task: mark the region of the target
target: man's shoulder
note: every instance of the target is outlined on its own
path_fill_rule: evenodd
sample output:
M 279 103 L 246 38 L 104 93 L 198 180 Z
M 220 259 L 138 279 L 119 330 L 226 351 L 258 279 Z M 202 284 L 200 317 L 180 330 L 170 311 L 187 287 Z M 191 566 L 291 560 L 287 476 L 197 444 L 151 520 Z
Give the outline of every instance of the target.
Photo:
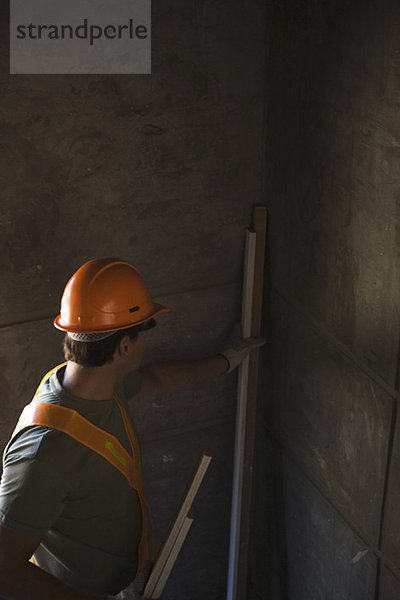
M 49 442 L 51 443 L 60 436 L 54 435 L 61 432 L 39 425 L 33 425 L 18 428 L 18 425 L 6 447 L 4 454 L 5 459 L 10 456 L 29 459 L 35 458 L 41 448 Z M 43 377 L 29 406 L 34 406 L 39 403 L 46 403 L 58 405 L 63 405 L 62 394 L 58 393 L 51 381 L 56 376 L 56 372 L 62 366 L 60 365 L 50 371 Z M 22 412 L 18 423 L 21 424 Z
M 44 462 L 50 466 L 62 465 L 63 469 L 68 470 L 71 465 L 83 464 L 88 451 L 86 446 L 69 435 L 55 428 L 38 425 L 27 425 L 15 433 L 9 442 L 4 452 L 3 463 L 9 465 L 17 461 L 36 459 Z M 113 411 L 119 412 L 113 402 L 95 403 L 76 398 L 65 393 L 57 377 L 57 368 L 43 379 L 31 403 L 34 406 L 40 403 L 55 405 L 77 412 L 91 423 L 107 431 L 110 424 L 114 427 L 109 431 L 118 436 L 119 421 L 112 418 Z M 141 385 L 141 378 L 139 373 L 135 372 L 127 376 L 116 391 L 118 396 L 127 409 L 127 400 L 137 394 Z M 118 426 L 115 430 L 115 422 Z M 64 460 L 67 455 L 68 460 Z
M 3 459 L 4 466 L 11 466 L 26 461 L 38 460 L 52 468 L 68 471 L 70 466 L 80 462 L 85 449 L 80 443 L 67 434 L 54 427 L 29 423 L 29 419 L 27 424 L 14 432 L 5 449 Z M 43 382 L 40 390 L 31 401 L 30 406 L 34 407 L 40 404 L 49 404 L 66 408 L 67 403 L 61 395 L 56 394 L 48 387 L 47 382 Z
M 30 461 L 36 459 L 49 465 L 57 469 L 67 464 L 72 464 L 74 458 L 81 453 L 81 445 L 70 437 L 58 430 L 39 425 L 32 425 L 24 428 L 11 438 L 5 449 L 3 457 L 3 462 L 4 466 L 9 466 L 25 461 Z M 68 456 L 68 461 L 64 461 L 66 456 Z

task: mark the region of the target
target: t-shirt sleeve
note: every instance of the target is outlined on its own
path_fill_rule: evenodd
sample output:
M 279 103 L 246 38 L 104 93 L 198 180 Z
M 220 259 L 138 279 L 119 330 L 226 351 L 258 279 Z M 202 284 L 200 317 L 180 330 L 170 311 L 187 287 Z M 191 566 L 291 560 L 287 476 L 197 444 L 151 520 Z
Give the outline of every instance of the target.
M 36 458 L 28 458 L 12 455 L 4 457 L 3 470 L 0 487 L 0 523 L 19 532 L 29 535 L 41 537 L 51 528 L 63 511 L 64 501 L 68 492 L 68 482 L 50 466 Z
M 139 372 L 135 371 L 127 375 L 123 380 L 116 390 L 117 394 L 124 400 L 129 400 L 139 393 L 142 385 L 142 378 Z

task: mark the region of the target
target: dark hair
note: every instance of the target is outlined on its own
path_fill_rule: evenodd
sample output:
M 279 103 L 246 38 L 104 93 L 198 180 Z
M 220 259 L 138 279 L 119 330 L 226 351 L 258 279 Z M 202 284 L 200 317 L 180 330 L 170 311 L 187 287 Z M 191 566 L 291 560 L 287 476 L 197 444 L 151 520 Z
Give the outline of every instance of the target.
M 138 336 L 138 327 L 130 327 L 130 328 L 119 330 L 111 336 L 102 340 L 91 342 L 85 342 L 73 340 L 66 334 L 64 338 L 63 347 L 65 359 L 68 361 L 72 361 L 84 367 L 91 367 L 102 366 L 108 362 L 112 362 L 115 351 L 121 339 L 127 335 L 133 340 Z

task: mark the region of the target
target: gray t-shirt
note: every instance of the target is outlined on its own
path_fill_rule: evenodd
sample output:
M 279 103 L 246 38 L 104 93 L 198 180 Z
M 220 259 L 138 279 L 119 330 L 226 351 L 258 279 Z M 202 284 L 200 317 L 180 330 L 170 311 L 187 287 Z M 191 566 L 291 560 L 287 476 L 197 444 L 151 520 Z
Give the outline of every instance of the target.
M 134 577 L 137 566 L 137 551 L 141 533 L 141 511 L 137 494 L 120 472 L 101 456 L 62 432 L 39 426 L 33 426 L 18 433 L 6 447 L 3 458 L 3 472 L 0 488 L 0 523 L 19 532 L 40 537 L 42 541 L 34 556 L 39 567 L 52 574 L 65 583 L 75 588 L 89 593 L 114 594 L 128 585 Z M 44 380 L 34 401 L 49 402 L 73 409 L 97 426 L 114 435 L 131 455 L 131 449 L 119 408 L 114 400 L 89 401 L 67 394 L 61 386 L 65 365 Z M 129 412 L 125 400 L 139 392 L 141 384 L 140 374 L 133 372 L 116 391 Z

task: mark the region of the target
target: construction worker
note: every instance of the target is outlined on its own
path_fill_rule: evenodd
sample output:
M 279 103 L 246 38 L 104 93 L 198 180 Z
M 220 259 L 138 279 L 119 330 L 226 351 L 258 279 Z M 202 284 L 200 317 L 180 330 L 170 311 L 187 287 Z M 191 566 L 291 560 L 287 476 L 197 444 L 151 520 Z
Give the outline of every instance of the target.
M 4 453 L 0 495 L 0 598 L 7 600 L 76 600 L 125 597 L 142 598 L 140 594 L 129 596 L 126 591 L 137 573 L 155 557 L 150 513 L 142 479 L 140 453 L 126 401 L 131 398 L 169 393 L 185 388 L 206 378 L 229 372 L 238 366 L 253 348 L 265 342 L 259 338 L 242 339 L 238 334 L 228 348 L 217 355 L 202 359 L 156 362 L 142 366 L 147 330 L 155 326 L 155 317 L 170 310 L 166 307 L 154 303 L 140 274 L 131 264 L 119 259 L 104 258 L 88 261 L 74 274 L 65 287 L 60 312 L 54 322 L 54 326 L 65 333 L 64 350 L 66 362 L 52 370 L 43 379 L 32 401 L 24 410 Z

